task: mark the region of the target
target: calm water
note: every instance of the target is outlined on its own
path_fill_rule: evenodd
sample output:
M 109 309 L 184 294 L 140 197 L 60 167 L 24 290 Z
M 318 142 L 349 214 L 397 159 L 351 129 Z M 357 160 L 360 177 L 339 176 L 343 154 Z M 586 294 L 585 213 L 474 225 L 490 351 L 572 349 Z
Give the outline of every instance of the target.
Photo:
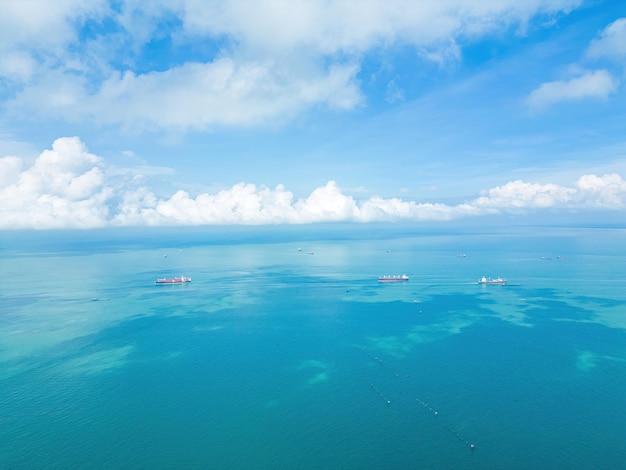
M 0 468 L 128 468 L 297 469 L 519 468 L 608 469 L 624 468 L 626 453 L 626 231 L 618 229 L 519 229 L 447 233 L 422 233 L 417 229 L 372 229 L 363 226 L 346 229 L 324 228 L 114 231 L 0 234 Z M 157 276 L 192 276 L 189 285 L 155 286 Z M 409 274 L 409 282 L 383 285 L 376 282 L 378 274 Z M 482 276 L 506 276 L 509 286 L 478 286 L 475 281 Z

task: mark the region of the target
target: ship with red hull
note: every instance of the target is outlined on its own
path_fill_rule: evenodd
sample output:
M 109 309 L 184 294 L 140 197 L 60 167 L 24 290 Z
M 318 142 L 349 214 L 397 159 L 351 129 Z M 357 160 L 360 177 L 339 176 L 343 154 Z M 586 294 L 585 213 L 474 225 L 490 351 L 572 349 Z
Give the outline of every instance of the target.
M 163 285 L 182 284 L 191 282 L 191 278 L 183 276 L 179 276 L 181 277 L 167 278 L 161 278 L 156 280 L 156 284 L 159 285 Z
M 378 282 L 382 283 L 401 282 L 408 281 L 409 277 L 405 274 L 401 275 L 397 275 L 379 276 L 378 278 Z

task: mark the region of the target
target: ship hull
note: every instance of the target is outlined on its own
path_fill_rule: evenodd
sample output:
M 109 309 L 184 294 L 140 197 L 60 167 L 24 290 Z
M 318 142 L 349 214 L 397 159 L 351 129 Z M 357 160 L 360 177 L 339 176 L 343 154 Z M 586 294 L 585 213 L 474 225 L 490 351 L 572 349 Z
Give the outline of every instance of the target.
M 154 284 L 161 285 L 167 285 L 182 284 L 191 282 L 191 278 L 181 277 L 182 278 L 162 279 L 156 279 L 158 280 Z
M 404 275 L 402 276 L 387 276 L 379 277 L 378 280 L 379 283 L 384 283 L 401 282 L 405 282 L 409 280 L 408 276 Z
M 478 281 L 478 284 L 483 285 L 505 285 L 507 284 L 507 280 L 500 278 L 492 279 L 488 279 L 484 277 L 482 279 Z

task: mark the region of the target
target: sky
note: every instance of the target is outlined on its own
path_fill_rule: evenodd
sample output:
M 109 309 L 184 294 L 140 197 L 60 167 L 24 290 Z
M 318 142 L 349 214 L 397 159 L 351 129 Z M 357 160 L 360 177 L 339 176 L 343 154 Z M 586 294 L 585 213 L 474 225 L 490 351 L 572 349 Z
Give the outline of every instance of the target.
M 441 222 L 532 217 L 548 221 L 560 216 L 582 222 L 600 217 L 607 222 L 626 221 L 626 2 L 605 0 L 221 0 L 4 0 L 0 5 L 0 230 L 246 224 L 299 224 L 337 222 Z

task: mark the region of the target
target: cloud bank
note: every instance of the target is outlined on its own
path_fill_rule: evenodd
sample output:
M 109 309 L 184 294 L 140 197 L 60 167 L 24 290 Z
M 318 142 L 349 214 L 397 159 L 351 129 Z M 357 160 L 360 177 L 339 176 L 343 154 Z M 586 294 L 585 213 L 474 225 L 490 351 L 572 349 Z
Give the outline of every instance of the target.
M 357 200 L 343 192 L 335 180 L 315 189 L 306 198 L 297 198 L 282 185 L 271 188 L 243 182 L 213 194 L 204 193 L 193 196 L 181 189 L 168 198 L 159 198 L 148 188 L 141 185 L 141 178 L 136 177 L 119 180 L 119 170 L 111 171 L 102 158 L 90 153 L 78 137 L 57 138 L 50 149 L 43 151 L 31 166 L 25 168 L 22 158 L 14 156 L 0 157 L 0 229 L 35 229 L 90 228 L 126 226 L 218 225 L 231 224 L 301 224 L 327 222 L 448 221 L 462 218 L 554 208 L 572 210 L 596 209 L 621 210 L 626 209 L 626 182 L 619 174 L 583 175 L 571 187 L 525 182 L 520 180 L 508 182 L 501 186 L 483 191 L 478 197 L 456 205 L 410 201 L 394 198 L 371 197 L 364 200 Z
M 528 1 L 440 0 L 436 2 L 417 2 L 410 0 L 368 0 L 366 6 L 351 0 L 304 0 L 252 2 L 247 0 L 209 1 L 187 0 L 121 1 L 95 0 L 24 1 L 8 0 L 0 9 L 0 80 L 4 79 L 4 90 L 8 110 L 17 117 L 50 116 L 71 121 L 90 120 L 98 124 L 115 125 L 134 130 L 204 130 L 223 125 L 244 126 L 275 123 L 277 118 L 285 120 L 315 106 L 349 111 L 365 104 L 359 74 L 366 55 L 397 47 L 409 47 L 421 60 L 444 65 L 461 59 L 461 43 L 496 34 L 513 26 L 523 31 L 531 20 L 565 14 L 580 4 L 581 0 L 536 0 Z M 155 66 L 153 53 L 166 57 Z M 150 49 L 160 43 L 164 50 Z

